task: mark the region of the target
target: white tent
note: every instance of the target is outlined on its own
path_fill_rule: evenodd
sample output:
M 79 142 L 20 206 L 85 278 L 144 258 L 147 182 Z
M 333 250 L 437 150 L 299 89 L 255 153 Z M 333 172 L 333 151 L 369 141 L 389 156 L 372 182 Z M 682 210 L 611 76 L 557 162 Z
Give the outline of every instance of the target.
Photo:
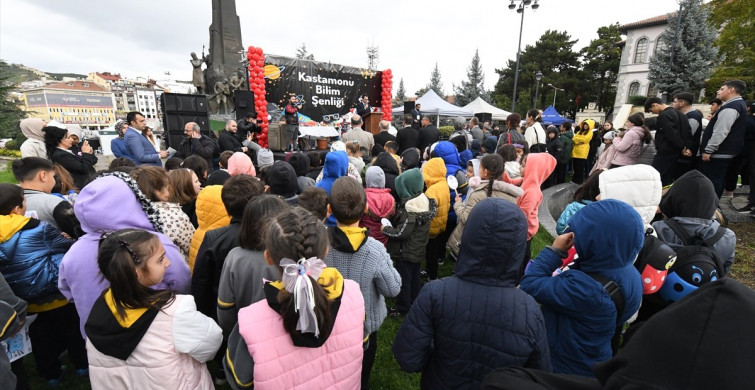
M 423 115 L 442 116 L 457 116 L 470 117 L 474 115 L 474 112 L 468 109 L 456 106 L 446 101 L 435 93 L 433 90 L 430 90 L 421 97 L 416 100 L 415 104 L 421 104 L 421 108 L 420 110 Z M 397 107 L 392 109 L 393 115 L 403 115 L 404 107 Z
M 464 108 L 473 111 L 474 114 L 483 113 L 487 113 L 492 114 L 492 120 L 505 120 L 511 113 L 507 111 L 498 108 L 484 101 L 481 97 L 477 97 L 476 99 L 463 107 Z

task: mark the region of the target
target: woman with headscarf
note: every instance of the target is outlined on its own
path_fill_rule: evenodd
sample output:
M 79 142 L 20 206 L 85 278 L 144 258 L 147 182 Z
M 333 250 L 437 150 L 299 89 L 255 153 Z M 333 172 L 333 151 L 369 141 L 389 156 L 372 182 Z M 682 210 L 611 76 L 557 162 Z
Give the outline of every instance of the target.
M 52 126 L 47 126 L 42 129 L 45 134 L 44 139 L 48 157 L 53 163 L 60 165 L 70 173 L 74 180 L 75 186 L 79 189 L 83 188 L 90 176 L 95 173 L 94 167 L 98 160 L 93 151 L 92 147 L 86 142 L 82 145 L 80 154 L 74 154 L 70 149 L 72 145 L 73 141 L 70 137 L 67 130 Z
M 21 120 L 19 125 L 22 133 L 27 139 L 21 144 L 20 149 L 22 158 L 31 157 L 38 157 L 48 159 L 47 153 L 44 140 L 44 134 L 41 129 L 45 126 L 45 122 L 41 119 L 37 118 L 27 118 L 22 120 Z
M 127 158 L 133 161 L 133 159 L 126 147 L 124 137 L 124 133 L 127 128 L 127 123 L 122 120 L 117 122 L 114 126 L 114 128 L 118 136 L 116 139 L 111 140 L 111 150 L 116 158 Z

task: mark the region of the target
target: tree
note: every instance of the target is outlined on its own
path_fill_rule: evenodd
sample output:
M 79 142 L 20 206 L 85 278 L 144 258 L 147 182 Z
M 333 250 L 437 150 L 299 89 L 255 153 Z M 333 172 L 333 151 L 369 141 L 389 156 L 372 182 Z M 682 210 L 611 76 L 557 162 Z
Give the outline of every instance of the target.
M 585 102 L 597 101 L 599 110 L 606 110 L 612 108 L 615 102 L 616 90 L 614 83 L 617 77 L 620 63 L 621 53 L 620 44 L 622 40 L 618 23 L 598 28 L 598 38 L 591 41 L 589 45 L 581 50 L 580 54 L 583 59 L 583 66 L 584 80 L 593 80 L 587 85 L 589 89 L 583 96 Z
M 9 80 L 11 73 L 11 68 L 6 62 L 0 60 L 0 138 L 15 138 L 20 132 L 19 121 L 26 117 L 26 112 L 20 108 L 17 102 L 10 96 L 16 86 Z
M 552 103 L 552 99 L 547 101 L 546 95 L 550 92 L 546 86 L 550 83 L 567 91 L 557 93 L 557 107 L 560 112 L 565 112 L 568 106 L 569 112 L 575 112 L 568 100 L 573 99 L 585 89 L 589 83 L 580 78 L 578 54 L 572 50 L 576 42 L 565 32 L 547 30 L 538 40 L 534 46 L 527 45 L 520 56 L 520 68 L 518 80 L 516 112 L 524 113 L 533 106 L 532 98 L 535 94 L 536 84 L 535 74 L 539 71 L 543 74 L 538 99 L 534 106 L 542 109 Z M 515 68 L 516 64 L 515 60 L 509 60 L 506 67 L 502 69 L 496 69 L 499 79 L 492 94 L 494 103 L 506 109 L 510 109 Z
M 752 32 L 755 27 L 755 9 L 752 5 L 751 0 L 712 0 L 708 5 L 711 11 L 709 22 L 719 33 L 715 45 L 719 50 L 721 58 L 717 65 L 714 69 L 707 84 L 706 95 L 710 98 L 715 97 L 715 93 L 724 81 L 732 79 L 739 79 L 745 81 L 749 87 L 751 97 L 755 96 L 753 87 L 755 83 L 755 36 Z
M 423 95 L 429 90 L 431 89 L 437 94 L 442 97 L 444 97 L 444 89 L 443 84 L 441 80 L 441 75 L 438 68 L 438 64 L 436 61 L 435 67 L 431 74 L 431 78 L 429 84 L 417 91 L 416 95 L 421 97 Z
M 403 105 L 404 101 L 407 99 L 406 94 L 403 78 L 401 78 L 400 81 L 398 89 L 395 94 L 392 104 L 394 106 Z
M 461 106 L 463 106 L 473 101 L 478 97 L 481 97 L 488 102 L 490 93 L 484 89 L 484 73 L 481 66 L 478 50 L 476 50 L 471 63 L 467 70 L 467 81 L 462 81 L 460 86 L 453 86 L 454 93 L 455 95 L 454 104 Z
M 681 15 L 677 32 L 677 14 L 670 14 L 668 18 L 668 27 L 660 34 L 654 55 L 650 59 L 648 79 L 655 84 L 659 90 L 672 96 L 677 93 L 685 91 L 694 93 L 703 88 L 710 73 L 712 63 L 717 60 L 718 49 L 712 44 L 716 38 L 716 30 L 708 24 L 709 10 L 702 5 L 702 0 L 681 0 Z M 670 62 L 673 54 L 673 63 Z
M 303 42 L 301 46 L 297 48 L 297 52 L 295 56 L 296 58 L 301 59 L 309 60 L 313 60 L 315 59 L 313 54 L 312 54 L 307 51 L 305 43 Z

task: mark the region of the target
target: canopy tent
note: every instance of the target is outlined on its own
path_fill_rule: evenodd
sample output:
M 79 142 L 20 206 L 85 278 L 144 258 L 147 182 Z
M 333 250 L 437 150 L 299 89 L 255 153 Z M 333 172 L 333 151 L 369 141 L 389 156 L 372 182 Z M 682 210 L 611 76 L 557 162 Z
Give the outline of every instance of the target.
M 464 109 L 472 110 L 474 114 L 483 113 L 487 113 L 492 114 L 492 120 L 498 120 L 505 121 L 506 119 L 511 113 L 507 111 L 498 108 L 484 101 L 481 97 L 477 97 L 476 99 L 463 107 Z
M 572 120 L 565 118 L 559 114 L 551 104 L 549 107 L 544 110 L 541 116 L 542 118 L 542 123 L 546 125 L 560 125 L 565 122 L 572 122 Z
M 415 104 L 421 104 L 421 112 L 423 115 L 448 116 L 457 116 L 470 117 L 474 115 L 474 112 L 465 108 L 459 107 L 449 103 L 439 96 L 432 90 L 428 90 L 424 95 L 416 100 Z M 403 106 L 400 107 L 392 108 L 392 113 L 394 116 L 403 115 Z

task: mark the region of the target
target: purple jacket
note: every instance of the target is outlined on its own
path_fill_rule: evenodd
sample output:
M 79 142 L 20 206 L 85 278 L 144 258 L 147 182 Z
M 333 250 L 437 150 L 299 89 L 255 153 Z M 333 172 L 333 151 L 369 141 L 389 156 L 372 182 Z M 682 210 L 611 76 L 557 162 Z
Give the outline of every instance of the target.
M 172 262 L 166 270 L 163 282 L 154 288 L 170 289 L 179 294 L 187 294 L 190 290 L 190 271 L 179 250 L 169 238 L 161 233 L 156 233 L 152 224 L 132 191 L 124 181 L 116 177 L 101 177 L 87 185 L 80 193 L 74 206 L 74 210 L 85 233 L 67 252 L 60 265 L 58 286 L 62 294 L 71 302 L 75 303 L 80 319 L 80 332 L 85 339 L 84 327 L 94 302 L 110 284 L 102 278 L 97 263 L 98 244 L 101 234 L 105 231 L 113 231 L 128 228 L 135 228 L 147 230 L 158 236 L 166 251 L 166 255 Z

